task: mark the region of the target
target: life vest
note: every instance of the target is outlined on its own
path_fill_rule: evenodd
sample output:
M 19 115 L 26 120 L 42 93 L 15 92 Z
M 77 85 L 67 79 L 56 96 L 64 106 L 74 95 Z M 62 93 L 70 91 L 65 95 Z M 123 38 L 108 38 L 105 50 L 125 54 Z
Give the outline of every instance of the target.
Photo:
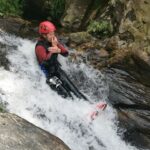
M 47 78 L 49 74 L 53 74 L 56 73 L 58 66 L 61 66 L 57 59 L 58 55 L 59 54 L 52 54 L 52 55 L 49 60 L 43 61 L 40 65 L 41 69 L 42 69 L 46 76 Z M 45 49 L 46 53 L 49 53 L 48 48 L 52 46 L 51 43 L 43 40 L 39 40 L 36 45 L 36 47 L 40 45 L 41 47 L 42 45 Z

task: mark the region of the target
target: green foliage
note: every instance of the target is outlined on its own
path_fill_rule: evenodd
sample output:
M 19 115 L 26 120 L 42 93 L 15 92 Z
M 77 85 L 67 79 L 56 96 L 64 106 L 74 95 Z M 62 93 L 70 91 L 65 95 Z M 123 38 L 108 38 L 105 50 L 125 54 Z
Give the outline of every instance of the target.
M 6 108 L 5 103 L 4 105 L 1 101 L 0 104 L 0 112 L 6 112 Z
M 91 21 L 88 27 L 87 26 L 87 31 L 92 34 L 96 35 L 97 37 L 106 36 L 110 35 L 112 32 L 112 25 L 110 24 L 111 23 L 105 20 L 101 20 L 103 21 Z
M 21 15 L 22 13 L 22 8 L 24 1 L 25 0 L 0 0 L 0 14 L 3 15 L 1 14 L 8 15 Z
M 61 17 L 64 12 L 65 8 L 65 5 L 66 1 L 64 0 L 52 0 L 52 4 L 50 12 L 52 19 L 56 21 L 56 22 L 60 20 Z

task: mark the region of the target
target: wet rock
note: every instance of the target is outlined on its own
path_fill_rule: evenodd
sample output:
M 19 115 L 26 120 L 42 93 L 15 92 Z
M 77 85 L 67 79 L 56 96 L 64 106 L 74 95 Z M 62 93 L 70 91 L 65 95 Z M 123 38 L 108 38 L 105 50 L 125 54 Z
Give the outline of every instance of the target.
M 70 150 L 60 139 L 41 129 L 37 127 L 23 119 L 15 115 L 7 113 L 0 113 L 0 149 L 5 150 L 15 149 L 16 150 L 30 149 L 35 150 Z
M 86 62 L 87 62 L 95 68 L 97 69 L 101 69 L 105 66 L 107 66 L 107 61 L 109 58 L 109 54 L 106 50 L 102 48 L 103 49 L 97 50 L 99 49 L 88 49 L 86 52 Z
M 7 70 L 9 70 L 9 67 L 10 63 L 6 56 L 8 51 L 7 52 L 8 47 L 4 44 L 3 45 L 0 41 L 0 67 L 3 67 Z
M 111 103 L 113 107 L 117 109 L 118 113 L 119 127 L 118 134 L 123 132 L 122 137 L 125 141 L 127 141 L 140 148 L 142 148 L 149 149 L 150 147 L 150 142 L 149 144 L 150 138 L 150 122 L 149 124 L 150 118 L 150 98 L 149 100 L 150 94 L 150 88 L 145 86 L 140 83 L 133 77 L 125 71 L 114 68 L 112 68 L 108 70 L 105 70 L 105 74 L 109 85 L 109 103 Z
M 150 73 L 150 55 L 149 57 L 147 53 L 143 51 L 143 52 L 137 50 L 132 56 L 132 57 L 134 61 L 134 69 L 133 68 L 131 69 L 132 66 L 129 66 L 129 73 L 130 71 L 132 75 L 133 73 L 135 77 L 142 83 L 148 86 L 150 86 L 150 79 L 149 81 Z
M 18 17 L 1 17 L 0 20 L 0 29 L 9 33 L 19 36 L 29 38 L 37 37 L 38 35 L 37 23 L 35 22 L 36 23 L 32 23 L 26 20 L 24 20 Z
M 130 109 L 124 110 L 125 109 L 121 109 L 119 110 L 118 111 L 119 121 L 119 125 L 121 129 L 124 129 L 123 135 L 122 135 L 124 140 L 131 143 L 133 145 L 137 146 L 139 148 L 149 149 L 150 147 L 150 142 L 149 144 L 150 138 L 150 123 L 149 125 L 150 116 L 149 118 L 150 110 L 149 111 L 145 110 Z
M 3 30 L 13 34 L 17 34 L 19 31 L 20 27 L 24 24 L 23 19 L 11 17 L 3 17 L 5 18 L 1 17 L 0 20 L 0 28 Z

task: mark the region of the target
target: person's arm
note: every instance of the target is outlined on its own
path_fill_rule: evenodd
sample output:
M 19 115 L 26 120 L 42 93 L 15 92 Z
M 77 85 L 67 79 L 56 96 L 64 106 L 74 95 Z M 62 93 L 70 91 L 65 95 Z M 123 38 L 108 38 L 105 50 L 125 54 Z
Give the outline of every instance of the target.
M 53 54 L 51 52 L 47 53 L 46 52 L 45 48 L 42 46 L 40 45 L 36 47 L 35 50 L 37 58 L 40 64 L 44 61 L 48 60 L 51 56 Z
M 57 46 L 61 51 L 60 54 L 64 56 L 68 56 L 69 53 L 67 49 L 60 43 L 58 43 Z
M 60 42 L 59 43 L 57 38 L 55 35 L 52 39 L 52 47 L 56 48 L 56 52 L 54 49 L 54 53 L 58 53 L 64 56 L 68 56 L 68 51 Z

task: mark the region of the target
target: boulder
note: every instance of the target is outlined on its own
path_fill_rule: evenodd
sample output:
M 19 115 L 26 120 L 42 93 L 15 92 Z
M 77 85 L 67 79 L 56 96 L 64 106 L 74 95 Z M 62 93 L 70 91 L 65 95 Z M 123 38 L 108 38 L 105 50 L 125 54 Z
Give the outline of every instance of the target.
M 77 32 L 69 34 L 69 43 L 74 44 L 77 46 L 78 45 L 83 44 L 81 43 L 86 43 L 92 41 L 93 41 L 94 38 L 87 32 Z
M 14 17 L 8 16 L 10 17 L 0 17 L 0 30 L 2 30 L 8 33 L 12 33 L 11 34 L 27 38 L 33 39 L 33 37 L 37 37 L 38 35 L 37 22 L 35 23 L 30 22 L 19 17 Z
M 37 127 L 23 119 L 13 114 L 7 113 L 0 113 L 0 150 L 70 150 L 60 139 L 53 135 Z

